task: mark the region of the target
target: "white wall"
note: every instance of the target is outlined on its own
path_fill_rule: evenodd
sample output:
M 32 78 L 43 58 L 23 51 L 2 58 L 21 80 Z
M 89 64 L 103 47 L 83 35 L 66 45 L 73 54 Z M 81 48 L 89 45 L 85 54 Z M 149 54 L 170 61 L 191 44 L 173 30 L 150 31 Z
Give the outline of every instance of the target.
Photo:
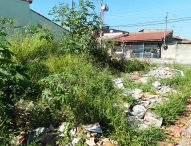
M 174 60 L 176 57 L 176 53 L 177 45 L 176 44 L 174 45 L 168 45 L 168 49 L 166 50 L 165 51 L 163 47 L 161 50 L 161 59 L 163 59 Z
M 176 52 L 176 58 L 175 63 L 182 64 L 191 64 L 191 44 L 178 44 L 178 46 Z
M 161 59 L 158 59 L 159 62 L 162 63 L 170 62 L 180 64 L 191 65 L 191 44 L 175 44 L 173 45 L 168 45 L 168 49 L 167 50 L 161 49 Z

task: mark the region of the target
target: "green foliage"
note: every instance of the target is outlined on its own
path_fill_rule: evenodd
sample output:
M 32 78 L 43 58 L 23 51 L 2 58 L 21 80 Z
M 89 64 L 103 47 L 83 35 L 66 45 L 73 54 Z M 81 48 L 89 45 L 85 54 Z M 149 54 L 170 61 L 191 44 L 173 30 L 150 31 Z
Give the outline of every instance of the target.
M 25 64 L 31 61 L 35 60 L 39 61 L 43 59 L 47 58 L 48 54 L 53 53 L 56 48 L 57 45 L 51 40 L 51 36 L 50 36 L 43 31 L 45 30 L 40 31 L 37 29 L 38 27 L 36 29 L 34 33 L 34 30 L 26 29 L 26 30 L 23 34 L 21 31 L 23 30 L 19 30 L 11 37 L 9 37 L 9 41 L 11 45 L 10 47 L 11 51 L 13 51 L 15 55 L 14 59 L 19 63 L 24 64 Z
M 54 21 L 61 24 L 63 28 L 67 29 L 70 31 L 68 33 L 64 34 L 61 41 L 62 49 L 63 52 L 78 53 L 86 53 L 90 50 L 95 48 L 97 43 L 94 37 L 93 33 L 98 31 L 99 25 L 99 17 L 95 14 L 94 10 L 95 8 L 93 4 L 93 3 L 88 0 L 79 0 L 79 5 L 74 7 L 75 8 L 70 8 L 65 4 L 60 4 L 59 6 L 55 6 L 50 13 L 51 14 L 55 16 Z
M 180 96 L 174 96 L 176 97 L 172 97 L 168 100 L 170 101 L 164 102 L 166 103 L 156 105 L 154 108 L 155 113 L 161 117 L 163 117 L 164 121 L 163 121 L 165 125 L 174 124 L 176 121 L 177 117 L 183 113 L 184 113 L 186 104 L 187 104 L 187 98 L 183 98 Z
M 95 65 L 96 64 L 103 67 L 107 67 L 108 66 L 112 71 L 117 72 L 125 72 L 140 71 L 145 71 L 149 70 L 150 66 L 150 65 L 144 62 L 141 62 L 137 60 L 130 60 L 120 59 L 122 60 L 113 59 L 108 53 L 108 49 L 106 48 L 98 47 L 95 49 L 91 50 L 91 54 L 93 57 Z
M 44 88 L 43 93 L 43 97 L 49 98 L 53 100 L 57 103 L 57 106 L 70 105 L 72 112 L 75 116 L 75 121 L 84 123 L 93 122 L 99 121 L 107 116 L 107 112 L 112 112 L 112 104 L 118 99 L 117 95 L 117 91 L 113 88 L 113 83 L 109 76 L 109 72 L 106 70 L 101 72 L 95 68 L 89 63 L 81 56 L 63 56 L 59 58 L 61 59 L 63 67 L 59 69 L 59 73 L 51 75 L 40 81 L 41 84 Z M 81 62 L 79 63 L 76 62 Z
M 131 145 L 132 146 L 154 146 L 158 145 L 158 142 L 163 140 L 167 137 L 166 136 L 162 130 L 158 128 L 154 127 L 150 127 L 150 128 L 143 130 L 138 131 L 137 137 L 136 135 L 133 135 L 134 137 L 132 141 L 133 141 Z

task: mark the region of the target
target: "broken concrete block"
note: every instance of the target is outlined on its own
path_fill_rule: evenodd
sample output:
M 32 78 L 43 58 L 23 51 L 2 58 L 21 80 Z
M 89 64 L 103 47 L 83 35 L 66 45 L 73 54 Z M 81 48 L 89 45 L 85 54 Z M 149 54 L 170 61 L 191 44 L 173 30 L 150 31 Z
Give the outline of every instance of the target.
M 154 113 L 150 112 L 146 112 L 144 119 L 144 124 L 148 125 L 152 125 L 157 127 L 161 127 L 162 126 L 163 118 L 162 117 L 158 118 Z

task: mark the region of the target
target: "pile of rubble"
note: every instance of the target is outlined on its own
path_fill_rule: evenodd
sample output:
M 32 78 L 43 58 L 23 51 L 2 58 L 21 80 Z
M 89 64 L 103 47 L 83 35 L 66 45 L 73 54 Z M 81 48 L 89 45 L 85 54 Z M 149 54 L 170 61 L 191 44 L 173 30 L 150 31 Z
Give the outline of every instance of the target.
M 158 117 L 153 113 L 151 109 L 154 105 L 168 101 L 168 98 L 162 97 L 158 95 L 154 95 L 148 92 L 145 92 L 145 93 L 140 89 L 134 89 L 129 92 L 129 94 L 125 94 L 127 98 L 131 96 L 137 101 L 137 104 L 132 107 L 130 105 L 129 107 L 125 106 L 124 107 L 129 120 L 129 124 L 132 125 L 136 125 L 141 129 L 147 128 L 148 127 L 152 125 L 157 127 L 161 127 L 163 120 L 163 118 L 162 117 Z
M 62 145 L 74 146 L 77 145 L 96 146 L 118 146 L 117 142 L 114 141 L 109 139 L 110 138 L 105 138 L 101 137 L 101 136 L 103 132 L 99 124 L 99 123 L 71 128 L 70 127 L 70 123 L 66 122 L 64 122 L 57 128 L 59 129 L 54 129 L 54 128 L 51 124 L 49 128 L 41 127 L 35 129 L 30 132 L 26 133 L 25 132 L 21 132 L 18 136 L 14 137 L 11 143 L 14 145 L 24 145 L 29 144 L 36 139 L 38 139 L 38 144 L 43 145 L 49 145 L 53 146 L 57 145 L 58 142 Z M 70 138 L 70 142 L 66 143 L 67 142 L 63 140 Z
M 152 88 L 155 92 L 157 94 L 152 94 L 149 92 L 144 92 L 140 89 L 136 89 L 124 91 L 126 90 L 123 84 L 123 79 L 121 78 L 117 78 L 114 82 L 115 87 L 123 91 L 123 95 L 127 98 L 131 97 L 137 101 L 135 105 L 133 107 L 127 103 L 124 103 L 123 107 L 128 117 L 130 126 L 131 125 L 136 125 L 141 129 L 147 128 L 148 127 L 152 125 L 157 127 L 161 127 L 162 126 L 163 118 L 158 116 L 151 110 L 154 105 L 164 103 L 168 101 L 168 98 L 165 97 L 171 93 L 173 93 L 177 91 L 175 90 L 169 86 L 165 86 L 161 85 L 160 81 L 156 80 L 156 81 L 152 83 Z M 160 79 L 164 79 L 171 78 L 174 76 L 180 74 L 178 75 L 184 76 L 184 73 L 181 71 L 173 69 L 166 67 L 157 67 L 159 68 L 155 68 L 147 73 L 147 74 L 142 75 L 138 72 L 129 75 L 129 78 L 139 83 L 145 84 L 147 83 L 149 78 L 153 77 L 160 80 Z
M 167 67 L 156 67 L 154 68 L 146 74 L 142 75 L 138 72 L 133 72 L 135 73 L 130 74 L 129 78 L 132 80 L 137 81 L 135 82 L 146 84 L 148 81 L 149 77 L 154 77 L 160 79 L 166 79 L 171 78 L 176 75 L 184 76 L 184 72 L 176 69 L 174 69 Z

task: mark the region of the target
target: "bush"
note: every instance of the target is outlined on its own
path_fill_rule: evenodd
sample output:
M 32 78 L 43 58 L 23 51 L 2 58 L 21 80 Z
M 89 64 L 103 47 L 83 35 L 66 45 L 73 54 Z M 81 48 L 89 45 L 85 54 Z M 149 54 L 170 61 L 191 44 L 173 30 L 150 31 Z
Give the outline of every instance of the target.
M 126 72 L 124 73 L 135 71 L 146 71 L 150 69 L 150 65 L 148 63 L 137 61 L 139 60 L 128 60 L 122 59 L 120 60 L 114 59 L 110 56 L 109 55 L 107 49 L 105 48 L 98 47 L 98 48 L 91 50 L 90 54 L 92 57 L 94 61 L 94 64 L 97 64 L 97 66 L 107 67 L 108 66 L 112 71 L 117 72 Z
M 164 102 L 166 103 L 160 104 L 155 106 L 154 109 L 155 112 L 158 116 L 163 117 L 164 123 L 166 125 L 174 124 L 175 123 L 178 116 L 182 114 L 185 110 L 185 107 L 187 103 L 187 99 L 186 97 L 182 98 L 181 96 L 175 96 L 177 97 L 172 97 L 168 100 L 170 101 Z
M 51 75 L 41 80 L 40 82 L 43 87 L 43 96 L 47 98 L 52 98 L 56 102 L 58 107 L 70 105 L 72 112 L 75 116 L 74 120 L 78 123 L 88 123 L 101 121 L 107 114 L 112 113 L 112 107 L 114 102 L 118 99 L 118 95 L 113 85 L 113 83 L 110 77 L 110 73 L 107 70 L 103 71 L 99 71 L 99 69 L 94 68 L 90 63 L 81 56 L 71 56 L 66 55 L 61 57 L 56 61 L 58 66 L 60 62 L 62 66 L 59 66 L 57 70 L 58 73 Z

